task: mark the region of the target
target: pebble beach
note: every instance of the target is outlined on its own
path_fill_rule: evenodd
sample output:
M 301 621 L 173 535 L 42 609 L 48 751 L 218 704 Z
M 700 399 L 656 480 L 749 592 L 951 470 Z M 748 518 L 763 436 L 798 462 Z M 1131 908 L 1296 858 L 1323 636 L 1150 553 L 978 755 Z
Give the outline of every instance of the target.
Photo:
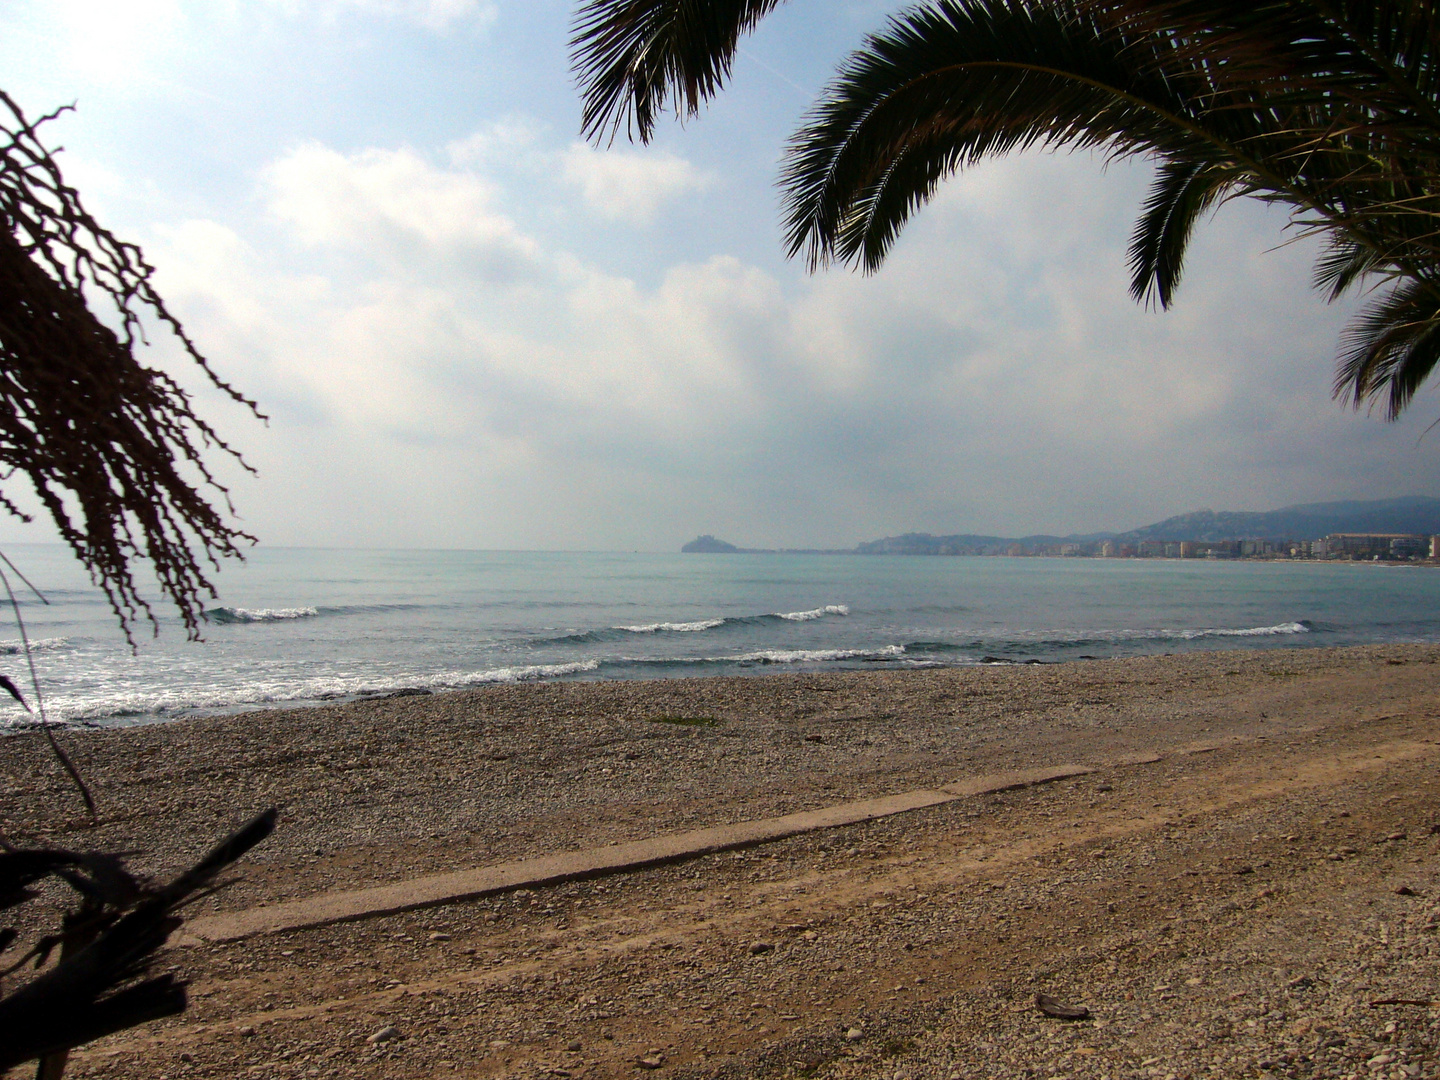
M 1087 775 L 659 867 L 244 941 L 173 948 L 164 961 L 192 982 L 187 1014 L 96 1043 L 72 1057 L 73 1076 L 701 1076 L 966 1077 L 1437 1076 L 1439 869 L 1437 646 L 1391 645 L 1362 648 L 1210 653 L 1057 664 L 648 681 L 540 683 L 61 734 L 101 807 L 93 827 L 34 732 L 0 743 L 0 803 L 11 840 L 136 851 L 135 864 L 159 877 L 173 873 L 249 812 L 278 805 L 281 828 L 245 861 L 243 879 L 195 909 L 208 914 L 930 788 L 995 772 L 1072 763 L 1095 769 Z M 1035 1008 L 1037 992 L 1088 1010 L 1085 1020 L 1058 1020 Z

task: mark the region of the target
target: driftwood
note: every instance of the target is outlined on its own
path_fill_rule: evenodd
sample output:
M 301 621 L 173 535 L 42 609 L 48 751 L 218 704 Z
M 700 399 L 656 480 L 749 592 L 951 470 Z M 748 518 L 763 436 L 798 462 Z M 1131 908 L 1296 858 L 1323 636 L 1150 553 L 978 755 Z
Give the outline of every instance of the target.
M 1090 1015 L 1088 1008 L 1083 1006 L 1069 1006 L 1062 1003 L 1056 998 L 1037 992 L 1035 999 L 1036 1006 L 1045 1015 L 1062 1020 L 1073 1021 L 1088 1019 Z
M 1435 1008 L 1440 1008 L 1440 1001 L 1427 999 L 1386 998 L 1369 1002 L 1369 1006 L 1373 1008 L 1384 1006 L 1411 1006 Z

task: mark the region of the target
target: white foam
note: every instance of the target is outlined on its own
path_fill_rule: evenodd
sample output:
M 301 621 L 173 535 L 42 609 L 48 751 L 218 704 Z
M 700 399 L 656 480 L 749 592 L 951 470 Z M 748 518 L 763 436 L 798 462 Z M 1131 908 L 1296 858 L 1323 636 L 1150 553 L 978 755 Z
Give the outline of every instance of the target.
M 215 621 L 222 622 L 228 621 L 249 623 L 254 622 L 285 621 L 319 616 L 318 609 L 310 607 L 246 609 L 238 607 L 220 607 L 210 613 Z
M 416 676 L 397 675 L 378 678 L 343 676 L 318 677 L 298 682 L 258 679 L 232 686 L 203 690 L 188 687 L 151 691 L 114 690 L 107 693 L 73 696 L 62 693 L 47 696 L 47 712 L 52 721 L 128 723 L 153 720 L 180 713 L 260 709 L 361 695 L 379 694 L 416 687 L 439 691 L 477 685 L 528 681 L 594 671 L 601 665 L 595 659 L 570 663 L 513 666 L 477 671 L 452 671 Z M 0 703 L 0 728 L 30 723 L 32 719 L 18 707 Z
M 426 681 L 440 686 L 450 685 L 456 686 L 525 681 L 593 671 L 599 669 L 600 663 L 596 658 L 590 660 L 567 663 L 506 667 L 469 674 L 456 681 L 447 681 L 445 677 Z
M 851 613 L 847 605 L 827 605 L 827 606 L 806 611 L 786 613 L 775 613 L 777 617 L 791 621 L 808 621 L 825 617 L 829 615 L 847 616 Z
M 614 626 L 613 629 L 636 633 L 651 634 L 661 632 L 700 632 L 720 626 L 724 623 L 725 619 L 711 619 L 689 622 L 664 622 L 649 624 L 624 626 Z
M 1189 639 L 1207 637 L 1255 637 L 1300 634 L 1312 632 L 1309 627 L 1298 621 L 1269 626 L 1237 629 L 1227 628 L 1206 629 L 1182 632 L 1179 636 Z
M 29 642 L 30 651 L 34 652 L 59 649 L 68 647 L 70 643 L 69 639 L 64 637 L 53 637 L 55 638 L 33 639 Z M 24 654 L 24 643 L 19 640 L 2 640 L 0 644 L 0 654 L 9 655 Z
M 877 649 L 786 650 L 765 650 L 722 658 L 737 662 L 787 663 L 826 662 L 853 659 L 879 659 L 899 657 L 904 653 L 904 646 L 895 645 Z

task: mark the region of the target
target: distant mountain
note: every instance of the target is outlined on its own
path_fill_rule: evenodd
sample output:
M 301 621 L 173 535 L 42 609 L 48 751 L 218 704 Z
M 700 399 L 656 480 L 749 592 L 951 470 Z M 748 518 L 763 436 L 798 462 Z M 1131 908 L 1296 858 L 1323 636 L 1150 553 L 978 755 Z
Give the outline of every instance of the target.
M 926 533 L 909 533 L 896 537 L 888 537 L 858 544 L 855 550 L 860 554 L 917 554 L 934 555 L 957 554 L 987 554 L 991 548 L 1003 549 L 1014 541 L 1002 537 L 966 534 L 936 536 Z
M 1284 540 L 1315 540 L 1332 533 L 1375 533 L 1440 534 L 1440 498 L 1416 496 L 1395 499 L 1302 504 L 1265 512 L 1199 510 L 1125 532 L 1106 532 L 1060 536 L 1036 535 L 1015 538 L 976 534 L 933 535 L 926 533 L 910 533 L 857 544 L 852 553 L 870 555 L 1003 555 L 1015 544 L 1032 553 L 1036 549 L 1080 544 L 1085 552 L 1110 539 L 1132 544 L 1144 541 L 1189 541 L 1212 542 L 1247 539 Z M 764 553 L 764 549 L 743 549 L 705 534 L 682 547 L 683 552 Z M 842 554 L 829 548 L 823 553 Z
M 1389 500 L 1336 502 L 1298 505 L 1267 512 L 1244 512 L 1200 510 L 1116 535 L 1116 539 L 1129 542 L 1149 540 L 1170 541 L 1217 541 L 1235 539 L 1315 539 L 1331 533 L 1403 533 L 1426 534 L 1440 533 L 1440 499 L 1416 496 Z
M 682 553 L 724 553 L 729 554 L 738 553 L 742 550 L 734 545 L 718 539 L 711 535 L 705 533 L 692 541 L 683 545 L 681 549 Z
M 1108 539 L 1114 535 L 1110 533 L 1058 536 L 1036 534 L 1019 538 L 969 534 L 959 534 L 936 536 L 926 533 L 910 533 L 899 536 L 861 543 L 853 550 L 858 554 L 951 555 L 1003 555 L 1013 544 L 1028 549 L 1077 543 L 1088 544 Z

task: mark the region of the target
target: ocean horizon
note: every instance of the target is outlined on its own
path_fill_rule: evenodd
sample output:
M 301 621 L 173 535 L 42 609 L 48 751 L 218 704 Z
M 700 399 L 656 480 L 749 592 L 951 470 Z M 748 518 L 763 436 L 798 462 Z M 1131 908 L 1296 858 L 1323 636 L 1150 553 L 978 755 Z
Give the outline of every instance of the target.
M 539 680 L 667 678 L 762 674 L 778 671 L 889 670 L 988 664 L 1050 663 L 1200 650 L 1282 648 L 1440 641 L 1440 576 L 1427 567 L 1354 563 L 1039 559 L 791 554 L 720 555 L 648 553 L 262 548 L 221 571 L 202 642 L 188 642 L 177 619 L 158 606 L 159 637 L 141 623 L 132 654 L 105 599 L 62 545 L 10 545 L 6 553 L 51 602 L 44 606 L 16 584 L 48 717 L 75 724 L 115 726 L 215 713 Z M 0 635 L 1 670 L 30 694 L 20 636 L 7 606 Z M 0 725 L 14 726 L 30 719 L 18 706 L 0 711 Z

